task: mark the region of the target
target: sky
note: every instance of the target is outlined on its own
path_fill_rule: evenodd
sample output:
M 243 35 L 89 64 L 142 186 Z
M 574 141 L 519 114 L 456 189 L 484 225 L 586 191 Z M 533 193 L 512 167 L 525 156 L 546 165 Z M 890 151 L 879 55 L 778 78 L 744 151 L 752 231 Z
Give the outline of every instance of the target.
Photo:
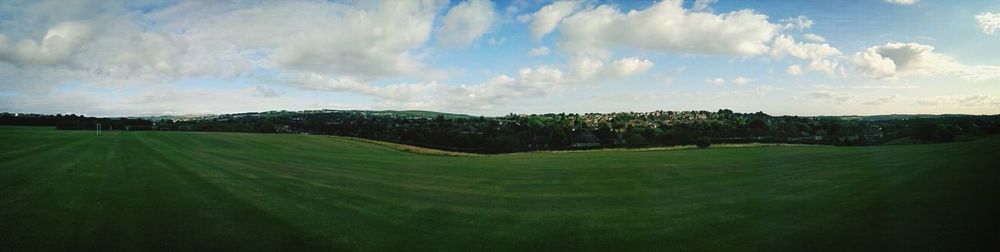
M 774 0 L 554 1 L 426 0 L 398 1 L 90 1 L 0 0 L 0 111 L 9 112 L 106 116 L 187 115 L 279 110 L 352 109 L 391 110 L 428 110 L 489 116 L 509 114 L 731 109 L 738 112 L 764 112 L 774 115 L 860 115 L 933 113 L 1000 114 L 1000 0 L 945 1 L 941 0 Z

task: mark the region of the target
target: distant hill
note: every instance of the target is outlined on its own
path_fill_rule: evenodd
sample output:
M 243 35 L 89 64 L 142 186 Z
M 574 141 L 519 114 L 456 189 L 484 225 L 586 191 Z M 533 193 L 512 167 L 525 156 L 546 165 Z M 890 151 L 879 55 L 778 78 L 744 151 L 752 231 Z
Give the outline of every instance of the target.
M 371 111 L 374 112 L 382 112 L 393 113 L 401 115 L 406 115 L 420 117 L 434 118 L 440 115 L 447 119 L 473 118 L 478 116 L 473 116 L 464 114 L 460 114 L 440 112 L 419 110 L 386 110 L 382 111 Z
M 902 120 L 919 119 L 934 119 L 939 118 L 958 117 L 973 116 L 975 115 L 957 114 L 891 114 L 887 115 L 882 115 L 860 116 L 818 116 L 818 118 L 833 118 L 845 120 L 880 121 Z
M 322 110 L 285 111 L 287 110 L 275 111 L 250 112 L 227 114 L 203 114 L 179 115 L 136 116 L 128 118 L 139 118 L 153 121 L 174 120 L 179 120 L 183 121 L 190 120 L 210 118 L 223 117 L 234 115 L 258 114 L 271 116 L 278 115 L 305 114 L 327 113 L 336 112 L 345 112 L 365 114 L 370 114 L 385 115 L 389 114 L 404 117 L 412 117 L 435 118 L 440 115 L 447 119 L 458 119 L 479 117 L 470 115 L 420 110 L 333 110 L 326 109 Z

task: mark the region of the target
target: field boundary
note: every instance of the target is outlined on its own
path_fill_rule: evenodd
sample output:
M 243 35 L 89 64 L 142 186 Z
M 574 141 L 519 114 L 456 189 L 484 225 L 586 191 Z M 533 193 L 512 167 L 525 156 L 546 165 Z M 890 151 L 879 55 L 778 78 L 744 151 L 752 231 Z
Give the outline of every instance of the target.
M 489 156 L 512 155 L 532 153 L 577 153 L 600 152 L 639 152 L 662 151 L 684 150 L 701 149 L 694 145 L 664 146 L 656 147 L 634 148 L 609 148 L 597 149 L 575 150 L 551 150 L 529 151 L 508 153 L 488 154 L 473 153 L 450 151 L 389 142 L 355 137 L 339 136 L 328 136 L 330 137 L 350 140 L 379 145 L 390 148 L 406 152 L 424 155 L 441 156 L 459 156 L 463 157 L 470 156 Z M 823 147 L 832 145 L 801 144 L 780 143 L 743 143 L 739 144 L 714 144 L 706 149 L 729 148 L 779 147 Z
M 678 145 L 676 146 L 644 147 L 645 148 L 609 148 L 597 149 L 575 150 L 549 150 L 522 152 L 499 154 L 500 155 L 506 155 L 528 153 L 576 153 L 599 152 L 641 152 L 664 151 L 687 150 L 703 149 L 693 145 Z M 732 148 L 743 148 L 766 147 L 828 147 L 833 145 L 800 144 L 780 143 L 743 143 L 739 144 L 713 144 L 705 149 Z

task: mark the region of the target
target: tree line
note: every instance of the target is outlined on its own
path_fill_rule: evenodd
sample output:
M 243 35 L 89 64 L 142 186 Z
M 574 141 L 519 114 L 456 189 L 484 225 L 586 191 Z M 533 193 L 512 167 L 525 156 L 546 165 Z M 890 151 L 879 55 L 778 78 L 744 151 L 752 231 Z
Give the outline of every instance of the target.
M 701 111 L 670 111 L 610 113 L 509 115 L 496 117 L 482 117 L 404 113 L 380 111 L 352 111 L 330 110 L 289 112 L 278 111 L 231 114 L 181 119 L 99 118 L 76 115 L 0 114 L 0 124 L 9 125 L 50 126 L 66 130 L 93 130 L 98 122 L 106 130 L 152 130 L 322 134 L 365 138 L 447 150 L 482 153 L 500 153 L 525 151 L 690 145 L 706 146 L 715 143 L 739 143 L 758 142 L 848 145 L 872 145 L 906 137 L 925 142 L 949 142 L 961 137 L 972 137 L 1000 133 L 1000 115 L 982 116 L 960 115 L 935 116 L 851 117 L 819 117 L 771 116 L 762 112 L 750 113 L 738 113 L 724 109 L 715 112 Z
M 55 127 L 60 130 L 93 130 L 97 129 L 98 122 L 101 126 L 102 130 L 152 130 L 154 123 L 150 120 L 138 118 L 109 118 L 89 117 L 81 115 L 71 114 L 66 115 L 58 114 L 54 115 L 38 114 L 12 113 L 0 113 L 0 125 L 35 126 L 40 126 Z

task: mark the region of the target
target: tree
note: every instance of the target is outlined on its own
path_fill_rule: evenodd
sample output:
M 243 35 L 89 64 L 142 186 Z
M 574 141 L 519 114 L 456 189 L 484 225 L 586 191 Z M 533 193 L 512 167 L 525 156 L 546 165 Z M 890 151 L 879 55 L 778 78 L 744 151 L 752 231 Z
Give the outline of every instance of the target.
M 601 123 L 600 126 L 594 133 L 600 140 L 602 145 L 612 145 L 616 136 L 609 125 L 606 123 Z
M 552 131 L 552 134 L 550 138 L 550 146 L 553 148 L 559 149 L 568 147 L 570 144 L 570 140 L 569 136 L 566 132 L 566 130 L 561 127 L 556 126 Z
M 643 136 L 645 132 L 645 128 L 635 127 L 637 128 L 629 128 L 626 130 L 625 137 L 626 143 L 631 146 L 639 146 L 647 144 L 647 139 Z

